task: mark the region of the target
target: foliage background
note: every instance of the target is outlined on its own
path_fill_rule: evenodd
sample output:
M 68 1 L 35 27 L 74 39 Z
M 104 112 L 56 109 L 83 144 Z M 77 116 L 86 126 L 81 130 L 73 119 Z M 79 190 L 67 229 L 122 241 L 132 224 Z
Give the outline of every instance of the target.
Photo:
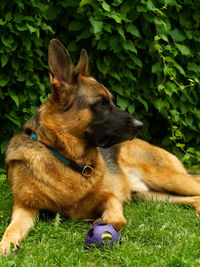
M 50 38 L 58 38 L 64 43 L 71 55 L 74 63 L 78 60 L 80 49 L 84 47 L 88 52 L 93 75 L 115 94 L 117 103 L 122 109 L 127 110 L 145 123 L 142 137 L 152 143 L 162 146 L 178 155 L 184 163 L 197 164 L 200 160 L 200 153 L 198 149 L 200 142 L 200 108 L 199 101 L 200 85 L 199 81 L 200 65 L 200 0 L 194 0 L 106 0 L 59 1 L 41 0 L 1 0 L 0 5 L 0 67 L 0 118 L 1 162 L 8 141 L 13 134 L 19 131 L 22 125 L 33 113 L 38 105 L 45 100 L 50 91 L 48 79 L 47 60 L 47 49 Z

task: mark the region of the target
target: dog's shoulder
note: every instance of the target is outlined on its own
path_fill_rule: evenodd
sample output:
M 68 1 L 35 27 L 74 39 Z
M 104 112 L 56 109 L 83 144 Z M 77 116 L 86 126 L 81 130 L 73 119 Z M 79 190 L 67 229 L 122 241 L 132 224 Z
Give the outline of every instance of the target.
M 41 150 L 44 149 L 44 146 L 40 143 L 36 141 L 31 140 L 30 135 L 26 133 L 18 133 L 20 134 L 16 134 L 10 141 L 7 148 L 6 153 L 6 164 L 9 164 L 11 161 L 16 160 L 22 161 L 29 157 L 30 157 L 31 154 L 36 153 Z

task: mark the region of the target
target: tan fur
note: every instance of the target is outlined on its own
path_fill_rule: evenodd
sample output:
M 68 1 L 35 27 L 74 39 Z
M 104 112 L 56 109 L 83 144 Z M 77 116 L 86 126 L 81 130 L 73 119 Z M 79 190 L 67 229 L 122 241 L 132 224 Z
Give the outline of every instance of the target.
M 193 205 L 196 209 L 197 216 L 200 216 L 200 184 L 190 175 L 187 172 L 182 164 L 175 156 L 161 148 L 152 145 L 144 141 L 135 138 L 134 140 L 125 142 L 120 145 L 119 164 L 129 178 L 131 183 L 132 176 L 140 178 L 140 187 L 144 190 L 138 190 L 138 184 L 131 184 L 132 186 L 133 197 L 143 199 L 147 201 L 155 201 L 157 200 L 164 201 L 168 200 L 173 203 L 183 203 Z M 195 196 L 193 197 L 182 197 L 184 196 Z
M 26 132 L 17 135 L 12 138 L 9 144 L 6 155 L 6 163 L 8 167 L 8 181 L 12 189 L 14 200 L 14 205 L 11 223 L 6 230 L 0 244 L 1 253 L 8 253 L 13 242 L 15 250 L 34 224 L 35 219 L 41 209 L 45 209 L 69 215 L 73 218 L 89 218 L 94 219 L 101 217 L 104 222 L 113 224 L 117 229 L 121 229 L 126 223 L 123 213 L 123 202 L 135 197 L 151 201 L 159 200 L 164 201 L 168 200 L 174 203 L 183 203 L 193 205 L 196 209 L 198 216 L 200 212 L 200 185 L 188 174 L 183 166 L 175 156 L 160 148 L 151 145 L 142 140 L 136 139 L 118 144 L 119 152 L 117 156 L 119 171 L 113 172 L 108 169 L 98 148 L 88 146 L 83 135 L 93 118 L 91 111 L 87 108 L 78 109 L 79 102 L 75 99 L 78 89 L 80 96 L 86 98 L 88 105 L 97 100 L 103 95 L 112 99 L 111 95 L 105 88 L 89 75 L 87 57 L 86 53 L 83 49 L 78 66 L 74 68 L 68 54 L 59 42 L 54 40 L 50 43 L 49 54 L 50 80 L 52 87 L 52 95 L 44 104 L 40 106 L 36 115 L 25 124 L 24 129 L 30 129 L 38 134 L 39 142 L 30 140 L 30 136 Z M 57 158 L 47 149 L 47 145 L 55 148 L 60 154 L 77 162 L 94 166 L 94 171 L 91 177 L 87 178 L 80 173 L 73 170 Z M 68 63 L 66 67 L 64 60 L 58 63 L 54 53 L 62 53 Z M 189 195 L 195 197 L 183 197 L 183 195 Z M 63 75 L 63 68 L 68 72 Z M 73 82 L 74 77 L 77 77 L 77 81 Z M 66 113 L 63 108 L 67 108 Z

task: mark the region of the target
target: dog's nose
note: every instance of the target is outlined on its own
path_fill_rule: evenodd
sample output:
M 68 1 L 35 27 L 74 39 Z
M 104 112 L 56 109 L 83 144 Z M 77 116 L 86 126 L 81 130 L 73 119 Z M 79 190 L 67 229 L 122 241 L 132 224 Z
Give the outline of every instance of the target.
M 133 124 L 135 128 L 139 131 L 141 131 L 143 127 L 143 123 L 140 121 L 134 118 L 133 120 Z

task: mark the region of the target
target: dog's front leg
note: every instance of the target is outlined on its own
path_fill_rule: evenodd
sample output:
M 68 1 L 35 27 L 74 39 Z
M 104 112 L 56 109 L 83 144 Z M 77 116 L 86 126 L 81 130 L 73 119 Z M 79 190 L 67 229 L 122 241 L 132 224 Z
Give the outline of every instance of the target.
M 20 207 L 15 205 L 13 209 L 12 219 L 4 234 L 2 239 L 0 243 L 0 254 L 4 254 L 9 253 L 12 243 L 15 251 L 19 248 L 19 245 L 22 240 L 26 235 L 31 227 L 34 226 L 34 222 L 38 212 L 37 210 L 24 208 L 25 207 Z
M 106 223 L 112 224 L 115 228 L 119 230 L 125 226 L 126 222 L 126 220 L 123 215 L 123 207 L 121 201 L 120 201 L 113 195 L 109 195 L 105 201 L 104 200 L 103 206 L 102 221 Z

